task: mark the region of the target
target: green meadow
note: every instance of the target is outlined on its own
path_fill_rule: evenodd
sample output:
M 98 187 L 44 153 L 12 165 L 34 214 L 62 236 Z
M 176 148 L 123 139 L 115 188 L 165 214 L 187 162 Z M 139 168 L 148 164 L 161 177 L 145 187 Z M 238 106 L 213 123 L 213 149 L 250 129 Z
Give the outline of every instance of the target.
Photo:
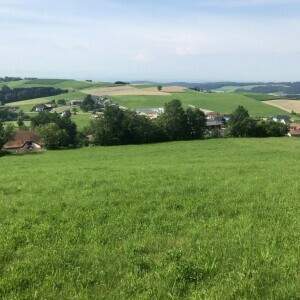
M 53 100 L 58 101 L 56 100 L 63 99 L 67 101 L 65 102 L 69 102 L 72 100 L 83 100 L 86 95 L 86 94 L 83 93 L 79 91 L 74 91 L 76 92 L 70 92 L 58 95 L 40 98 L 33 99 L 29 100 L 20 101 L 8 103 L 7 106 L 17 107 L 25 112 L 30 112 L 33 107 L 38 104 L 48 103 L 49 102 Z
M 279 114 L 286 114 L 282 110 L 268 105 L 249 96 L 250 97 L 237 93 L 209 93 L 189 92 L 184 93 L 177 93 L 165 96 L 114 96 L 113 99 L 121 105 L 131 108 L 162 107 L 167 102 L 173 99 L 180 99 L 184 105 L 193 105 L 197 107 L 222 113 L 231 113 L 240 105 L 244 106 L 252 116 L 269 116 Z
M 19 156 L 11 155 L 0 157 L 0 299 L 298 299 L 300 292 L 300 217 L 299 187 L 300 175 L 300 139 L 271 138 L 267 139 L 225 139 L 132 146 L 84 148 L 76 150 L 50 151 L 40 154 Z
M 36 79 L 32 80 L 27 80 L 13 81 L 4 83 L 0 83 L 0 89 L 3 85 L 7 85 L 11 88 L 20 88 L 41 87 L 51 87 L 72 90 L 79 90 L 83 89 L 90 88 L 105 86 L 107 85 L 107 83 L 97 82 L 93 82 L 81 81 L 69 79 Z

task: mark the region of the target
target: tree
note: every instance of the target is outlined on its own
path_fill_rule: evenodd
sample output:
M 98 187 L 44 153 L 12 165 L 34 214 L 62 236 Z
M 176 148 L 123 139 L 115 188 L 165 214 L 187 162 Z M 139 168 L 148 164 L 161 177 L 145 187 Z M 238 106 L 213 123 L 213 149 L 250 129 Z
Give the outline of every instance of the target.
M 229 135 L 233 136 L 234 137 L 240 137 L 255 136 L 256 124 L 255 120 L 251 119 L 248 112 L 243 106 L 239 106 L 233 113 L 230 120 L 228 124 Z
M 163 87 L 160 85 L 158 86 L 157 87 L 158 91 L 162 91 Z
M 187 134 L 189 138 L 194 139 L 198 139 L 203 137 L 205 132 L 206 126 L 206 117 L 204 113 L 204 112 L 199 109 L 189 108 L 186 110 L 187 124 Z
M 130 111 L 122 111 L 119 107 L 112 105 L 114 106 L 107 106 L 104 111 L 103 117 L 92 122 L 90 129 L 90 134 L 92 134 L 96 145 L 111 145 L 132 144 L 136 144 L 156 142 L 167 140 L 167 138 L 162 129 L 155 121 L 151 120 L 144 116 L 139 116 L 136 112 Z
M 160 123 L 166 132 L 170 140 L 181 140 L 187 138 L 188 134 L 187 123 L 187 117 L 185 112 L 180 101 L 178 100 L 173 100 L 168 103 L 165 104 L 165 110 L 164 114 L 160 117 Z
M 95 106 L 95 102 L 92 97 L 91 95 L 87 95 L 82 102 L 80 106 L 81 109 L 86 112 L 89 111 L 90 111 L 94 110 Z
M 282 123 L 272 121 L 268 121 L 267 123 L 266 121 L 265 128 L 267 136 L 274 137 L 279 137 L 284 136 L 288 133 L 289 129 L 287 125 Z
M 9 139 L 13 134 L 14 132 L 14 127 L 12 126 L 4 126 L 2 122 L 0 122 L 0 152 L 4 145 Z
M 43 112 L 41 113 L 31 119 L 31 123 L 32 127 L 36 128 L 40 128 L 52 123 L 57 125 L 60 130 L 65 130 L 63 131 L 67 134 L 65 135 L 64 136 L 64 141 L 60 143 L 61 148 L 62 147 L 75 147 L 77 144 L 77 128 L 76 124 L 72 121 L 70 117 L 66 116 L 67 117 L 63 117 L 56 113 Z
M 7 138 L 6 131 L 2 122 L 0 122 L 0 152 L 2 148 L 7 141 Z
M 66 100 L 64 99 L 59 99 L 58 101 L 57 99 L 57 104 L 61 106 L 67 105 L 66 104 Z
M 45 147 L 49 149 L 58 149 L 64 147 L 65 147 L 65 142 L 68 138 L 67 132 L 63 129 L 60 129 L 58 125 L 54 123 L 50 123 L 39 128 L 38 131 L 43 140 L 44 144 L 45 142 Z
M 122 125 L 124 117 L 124 113 L 118 106 L 113 105 L 105 107 L 103 117 L 101 119 L 94 121 L 92 126 L 93 128 L 95 139 L 95 144 L 104 145 L 119 145 L 124 143 L 123 141 L 124 129 Z

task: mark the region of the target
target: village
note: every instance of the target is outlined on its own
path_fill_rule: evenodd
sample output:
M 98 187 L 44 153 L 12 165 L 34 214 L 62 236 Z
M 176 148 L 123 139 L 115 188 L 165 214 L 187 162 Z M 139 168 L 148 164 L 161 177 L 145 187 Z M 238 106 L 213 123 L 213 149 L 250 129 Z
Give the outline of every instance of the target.
M 104 109 L 109 106 L 113 107 L 114 106 L 123 111 L 132 111 L 125 107 L 117 105 L 109 96 L 94 96 L 88 95 L 85 100 L 73 100 L 68 103 L 64 100 L 52 101 L 52 102 L 35 105 L 32 109 L 33 112 L 41 115 L 48 113 L 58 115 L 62 118 L 69 118 L 73 115 L 79 114 L 81 110 L 90 115 L 90 120 L 102 120 Z M 33 152 L 40 152 L 46 149 L 42 138 L 34 128 L 21 125 L 20 128 L 15 128 L 14 132 L 3 146 L 2 150 L 6 152 L 16 153 Z M 226 129 L 231 119 L 231 114 L 224 114 L 200 108 L 205 116 L 205 136 L 208 138 L 218 138 L 226 136 Z M 258 118 L 255 120 L 259 122 L 261 121 L 266 122 L 271 121 L 277 123 L 283 124 L 288 127 L 287 137 L 300 137 L 300 124 L 293 122 L 293 118 L 288 115 L 277 115 L 269 118 Z M 162 107 L 158 107 L 156 108 L 142 108 L 133 110 L 138 116 L 142 116 L 150 120 L 157 120 L 166 110 Z M 93 134 L 86 134 L 86 138 L 89 142 L 93 141 Z M 189 108 L 196 109 L 196 107 L 192 105 L 188 105 Z M 16 109 L 12 108 L 10 109 L 13 111 Z

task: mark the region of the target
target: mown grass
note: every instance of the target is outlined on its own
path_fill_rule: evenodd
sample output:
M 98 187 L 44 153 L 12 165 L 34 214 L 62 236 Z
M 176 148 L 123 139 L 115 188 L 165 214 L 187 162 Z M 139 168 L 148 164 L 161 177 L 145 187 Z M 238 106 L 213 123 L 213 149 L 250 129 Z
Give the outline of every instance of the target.
M 300 259 L 300 220 L 299 216 L 300 140 L 282 138 L 278 139 L 232 139 L 169 143 L 153 145 L 98 148 L 48 152 L 40 155 L 6 156 L 0 158 L 0 298 L 7 299 L 279 299 L 298 299 L 300 291 L 299 273 Z
M 184 105 L 193 105 L 201 108 L 223 113 L 230 113 L 236 109 L 239 105 L 243 105 L 249 112 L 252 116 L 270 116 L 280 114 L 287 114 L 279 109 L 268 105 L 255 99 L 236 93 L 209 93 L 188 92 L 184 93 L 176 93 L 169 96 L 114 96 L 113 99 L 121 105 L 131 108 L 160 107 L 161 107 L 167 102 L 173 99 L 180 99 Z

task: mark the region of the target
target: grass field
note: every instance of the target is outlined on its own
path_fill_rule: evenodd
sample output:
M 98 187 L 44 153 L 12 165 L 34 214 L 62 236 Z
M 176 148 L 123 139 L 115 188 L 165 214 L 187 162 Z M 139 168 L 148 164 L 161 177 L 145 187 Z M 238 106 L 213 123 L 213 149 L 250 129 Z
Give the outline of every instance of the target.
M 107 85 L 107 83 L 97 82 L 92 82 L 81 81 L 69 79 L 37 79 L 33 80 L 29 80 L 13 81 L 5 83 L 0 83 L 0 89 L 3 85 L 7 85 L 11 88 L 19 88 L 40 87 L 51 87 L 72 90 L 79 90 L 89 88 L 105 86 Z
M 158 144 L 154 145 L 96 148 L 62 151 L 51 151 L 38 155 L 0 157 L 0 299 L 298 299 L 300 291 L 300 217 L 299 187 L 300 177 L 300 139 L 281 138 L 277 139 L 226 139 Z
M 65 102 L 69 102 L 72 100 L 82 100 L 86 96 L 85 94 L 80 92 L 81 91 L 77 91 L 75 92 L 71 92 L 49 97 L 39 98 L 28 100 L 13 102 L 7 104 L 7 106 L 19 107 L 19 109 L 24 111 L 25 112 L 29 112 L 35 105 L 44 103 L 48 103 L 49 101 L 63 99 L 67 101 Z
M 121 105 L 131 108 L 158 107 L 162 107 L 167 102 L 173 99 L 180 99 L 184 105 L 193 105 L 201 108 L 219 112 L 222 113 L 230 113 L 240 105 L 242 105 L 248 109 L 251 115 L 256 116 L 269 116 L 279 114 L 284 114 L 285 112 L 278 108 L 272 107 L 262 102 L 238 93 L 208 93 L 188 92 L 184 93 L 177 93 L 167 96 L 113 96 L 114 100 Z

